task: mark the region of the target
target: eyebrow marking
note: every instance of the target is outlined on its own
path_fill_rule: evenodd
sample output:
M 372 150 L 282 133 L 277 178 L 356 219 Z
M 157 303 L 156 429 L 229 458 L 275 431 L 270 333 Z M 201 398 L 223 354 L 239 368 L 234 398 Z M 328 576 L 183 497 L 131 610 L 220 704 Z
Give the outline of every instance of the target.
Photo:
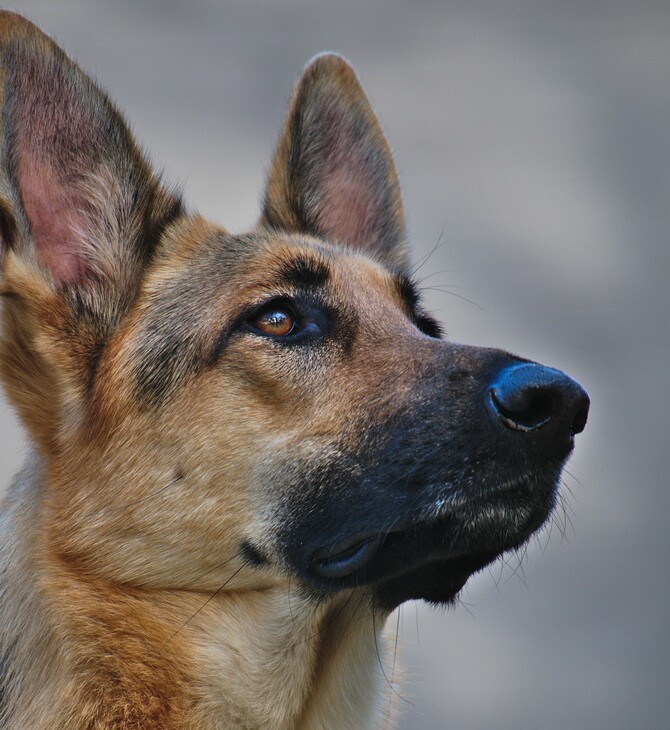
M 300 257 L 284 263 L 279 270 L 279 281 L 289 286 L 300 288 L 319 288 L 324 286 L 329 279 L 330 273 L 328 266 L 324 263 L 309 257 Z
M 431 337 L 438 339 L 442 338 L 443 332 L 441 325 L 431 316 L 424 311 L 420 306 L 420 296 L 418 288 L 414 281 L 402 273 L 399 273 L 394 275 L 394 280 L 401 299 L 407 308 L 409 314 L 419 329 L 425 334 Z
M 400 297 L 407 307 L 410 312 L 414 314 L 420 298 L 417 286 L 410 278 L 403 274 L 398 273 L 394 275 L 394 280 Z

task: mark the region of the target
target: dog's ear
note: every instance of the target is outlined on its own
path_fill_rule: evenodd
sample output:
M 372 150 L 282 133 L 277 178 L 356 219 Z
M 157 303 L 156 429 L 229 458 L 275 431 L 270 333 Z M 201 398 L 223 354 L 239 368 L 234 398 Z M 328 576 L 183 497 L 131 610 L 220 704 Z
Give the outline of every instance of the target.
M 143 269 L 150 260 L 162 231 L 181 214 L 181 202 L 163 188 L 136 147 L 125 123 L 103 92 L 39 29 L 15 13 L 0 12 L 0 220 L 0 288 L 5 304 L 5 324 L 2 342 L 2 370 L 11 396 L 32 415 L 44 405 L 44 392 L 35 400 L 36 391 L 50 389 L 57 372 L 89 371 L 110 334 L 135 297 Z
M 2 201 L 1 207 L 4 260 L 12 248 L 23 259 L 37 265 L 55 286 L 90 289 L 96 281 L 123 287 L 125 277 L 137 271 L 137 263 L 149 255 L 154 239 L 146 236 L 168 216 L 174 216 L 178 202 L 161 188 L 133 140 L 123 120 L 102 91 L 39 29 L 15 13 L 1 12 L 0 17 L 0 60 L 3 86 Z
M 354 71 L 345 59 L 335 54 L 322 54 L 310 62 L 296 86 L 268 178 L 261 224 L 267 227 L 292 232 L 301 232 L 325 238 L 367 253 L 393 268 L 405 269 L 407 265 L 406 235 L 398 177 L 389 147 L 376 117 Z

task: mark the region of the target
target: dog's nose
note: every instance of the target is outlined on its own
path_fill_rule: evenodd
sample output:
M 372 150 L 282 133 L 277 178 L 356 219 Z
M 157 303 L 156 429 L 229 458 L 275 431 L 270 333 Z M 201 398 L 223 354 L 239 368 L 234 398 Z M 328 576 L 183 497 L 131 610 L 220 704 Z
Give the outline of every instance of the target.
M 505 368 L 497 373 L 490 387 L 489 394 L 491 408 L 506 427 L 514 431 L 529 432 L 544 431 L 548 438 L 557 437 L 569 437 L 583 431 L 586 424 L 590 402 L 587 394 L 579 384 L 561 371 L 531 363 L 519 363 Z

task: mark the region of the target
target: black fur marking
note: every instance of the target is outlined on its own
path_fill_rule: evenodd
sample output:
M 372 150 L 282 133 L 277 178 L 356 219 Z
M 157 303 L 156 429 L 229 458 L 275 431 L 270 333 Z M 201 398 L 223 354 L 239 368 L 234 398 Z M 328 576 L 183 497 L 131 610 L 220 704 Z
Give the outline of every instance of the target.
M 222 330 L 213 347 L 207 359 L 207 363 L 209 367 L 213 367 L 216 365 L 229 343 L 231 336 L 236 329 L 240 327 L 243 321 L 243 317 L 237 317 L 235 321 L 229 326 Z
M 435 339 L 443 339 L 443 327 L 431 316 L 425 313 L 421 313 L 416 316 L 416 325 L 421 332 Z
M 452 600 L 469 575 L 500 553 L 518 546 L 543 523 L 553 508 L 560 470 L 573 445 L 564 427 L 562 437 L 543 441 L 518 438 L 518 434 L 500 427 L 490 416 L 485 394 L 496 373 L 517 360 L 500 351 L 425 341 L 417 343 L 413 361 L 403 361 L 396 373 L 414 383 L 411 392 L 402 399 L 389 398 L 380 388 L 367 413 L 347 424 L 350 444 L 319 460 L 312 453 L 287 466 L 285 485 L 277 484 L 280 471 L 272 470 L 272 487 L 283 492 L 289 518 L 279 530 L 281 549 L 304 581 L 327 591 L 367 584 L 379 586 L 378 597 L 390 608 L 412 597 L 440 603 Z M 315 569 L 315 558 L 330 547 L 337 556 L 342 541 L 347 540 L 380 539 L 380 546 L 364 565 L 341 577 L 325 577 Z
M 143 230 L 139 246 L 145 260 L 150 260 L 166 229 L 185 214 L 184 206 L 181 195 L 173 195 L 164 209 L 156 217 L 156 211 L 154 203 L 158 189 L 154 188 L 151 193 L 149 203 L 146 208 L 143 223 Z
M 168 206 L 158 214 L 149 204 L 146 209 L 143 220 L 143 229 L 135 248 L 145 263 L 150 261 L 166 229 L 185 214 L 181 197 L 169 198 Z M 87 389 L 90 394 L 94 391 L 98 368 L 104 353 L 109 332 L 104 333 L 100 332 L 99 339 L 92 348 L 89 356 L 87 380 Z M 152 202 L 157 198 L 157 189 L 153 189 L 149 195 Z M 99 318 L 91 318 L 99 327 Z
M 4 252 L 9 249 L 13 248 L 16 235 L 16 224 L 13 213 L 9 205 L 4 201 L 0 201 L 0 268 L 1 266 Z
M 251 567 L 262 567 L 268 563 L 267 559 L 260 550 L 249 541 L 245 540 L 242 544 L 240 550 L 240 554 L 245 563 Z
M 417 288 L 414 282 L 403 274 L 399 273 L 395 275 L 395 282 L 400 296 L 410 312 L 414 312 L 420 299 L 420 296 Z
M 199 357 L 195 361 L 187 357 L 185 344 L 178 335 L 157 331 L 153 331 L 148 334 L 148 340 L 144 342 L 140 354 L 140 364 L 137 371 L 137 381 L 143 400 L 152 406 L 157 406 L 175 392 L 180 382 L 184 381 L 188 375 L 197 372 Z
M 156 407 L 173 395 L 183 383 L 203 370 L 207 365 L 210 354 L 210 346 L 207 340 L 207 333 L 203 326 L 202 311 L 207 305 L 207 298 L 199 300 L 198 295 L 204 292 L 189 287 L 185 279 L 178 278 L 165 286 L 154 302 L 137 334 L 135 357 L 135 375 L 139 400 L 150 407 Z
M 420 310 L 420 295 L 416 284 L 408 277 L 401 273 L 397 273 L 394 278 L 400 296 L 406 306 L 408 312 L 419 330 L 430 337 L 437 339 L 441 339 L 443 335 L 443 331 L 441 326 L 433 317 Z
M 280 273 L 280 283 L 284 283 L 291 287 L 302 288 L 316 288 L 323 287 L 328 280 L 330 273 L 328 267 L 323 263 L 307 257 L 301 257 L 285 264 Z
M 100 363 L 105 347 L 103 343 L 99 341 L 93 349 L 89 357 L 88 372 L 86 383 L 86 389 L 89 396 L 94 392 L 99 363 Z

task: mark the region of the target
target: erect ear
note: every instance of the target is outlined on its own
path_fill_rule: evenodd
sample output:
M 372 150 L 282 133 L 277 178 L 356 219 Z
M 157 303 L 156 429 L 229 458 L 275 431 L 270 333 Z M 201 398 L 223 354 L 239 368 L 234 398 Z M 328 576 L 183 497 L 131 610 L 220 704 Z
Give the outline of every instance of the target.
M 181 203 L 160 186 L 135 144 L 121 116 L 100 89 L 38 28 L 13 12 L 0 12 L 0 64 L 2 71 L 2 184 L 0 188 L 4 259 L 13 250 L 23 260 L 39 267 L 56 288 L 92 290 L 98 284 L 124 289 L 150 254 L 160 227 L 179 213 Z
M 407 265 L 406 236 L 398 178 L 389 147 L 378 121 L 352 68 L 343 57 L 333 54 L 322 54 L 311 61 L 295 87 L 287 116 L 270 170 L 261 224 L 267 227 L 293 232 L 307 233 L 340 243 L 369 254 L 391 267 L 405 269 Z
M 181 201 L 162 187 L 137 148 L 125 124 L 104 93 L 40 30 L 19 15 L 2 11 L 0 17 L 0 294 L 4 294 L 5 326 L 2 341 L 2 366 L 4 379 L 15 402 L 32 390 L 44 389 L 54 365 L 68 361 L 67 370 L 80 372 L 92 367 L 110 333 L 134 298 L 143 271 L 164 229 L 181 214 Z M 32 413 L 42 406 L 33 401 L 23 408 Z

